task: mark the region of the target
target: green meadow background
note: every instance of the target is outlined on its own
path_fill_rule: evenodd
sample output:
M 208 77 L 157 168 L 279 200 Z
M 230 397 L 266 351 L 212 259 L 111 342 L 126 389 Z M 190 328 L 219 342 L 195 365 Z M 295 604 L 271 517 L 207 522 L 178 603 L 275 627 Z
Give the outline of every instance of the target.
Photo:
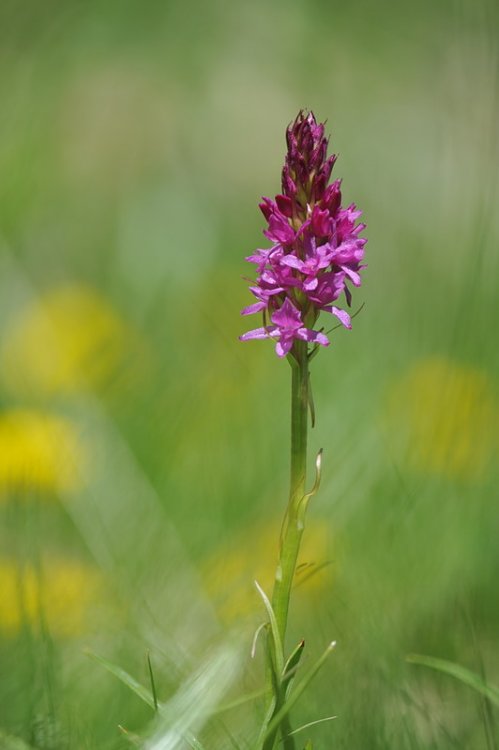
M 252 580 L 269 590 L 288 481 L 289 366 L 276 358 L 271 342 L 239 343 L 237 336 L 252 326 L 238 311 L 252 300 L 244 278 L 254 271 L 243 258 L 265 242 L 258 200 L 279 191 L 285 128 L 302 107 L 326 121 L 346 202 L 356 201 L 368 223 L 365 282 L 355 293 L 353 331 L 335 330 L 331 346 L 312 362 L 317 423 L 310 436 L 311 483 L 314 453 L 324 448 L 322 487 L 312 503 L 291 615 L 289 649 L 303 636 L 309 665 L 333 639 L 338 646 L 292 716 L 294 726 L 336 715 L 296 736 L 326 750 L 496 750 L 499 746 L 498 707 L 453 678 L 405 661 L 411 652 L 449 659 L 499 686 L 499 512 L 498 214 L 499 14 L 495 1 L 343 2 L 321 0 L 216 1 L 2 1 L 0 14 L 0 747 L 6 750 L 117 750 L 135 743 L 156 750 L 188 747 L 189 731 L 209 750 L 249 749 L 263 711 L 260 699 L 221 711 L 225 704 L 263 687 L 262 655 L 250 658 L 252 635 L 265 615 Z M 148 652 L 159 699 L 168 705 L 164 721 L 88 652 L 117 664 L 149 689 Z

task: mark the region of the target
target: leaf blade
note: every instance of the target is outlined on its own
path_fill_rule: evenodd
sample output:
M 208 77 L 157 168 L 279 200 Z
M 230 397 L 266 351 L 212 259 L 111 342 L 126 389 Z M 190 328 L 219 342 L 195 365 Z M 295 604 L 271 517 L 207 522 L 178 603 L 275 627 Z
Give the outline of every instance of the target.
M 88 649 L 85 653 L 91 658 L 96 661 L 125 685 L 148 705 L 154 710 L 156 710 L 155 700 L 151 692 L 128 673 L 124 669 L 93 652 Z
M 469 687 L 482 694 L 495 705 L 499 707 L 499 688 L 485 682 L 480 676 L 463 666 L 447 660 L 429 656 L 414 654 L 409 654 L 406 658 L 406 662 L 428 667 L 435 670 L 453 677 Z

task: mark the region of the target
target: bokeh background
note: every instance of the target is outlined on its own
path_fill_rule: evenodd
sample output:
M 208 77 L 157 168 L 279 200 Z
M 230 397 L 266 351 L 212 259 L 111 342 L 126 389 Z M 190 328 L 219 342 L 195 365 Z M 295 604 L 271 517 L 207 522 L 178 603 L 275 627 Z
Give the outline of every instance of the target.
M 303 106 L 327 121 L 346 200 L 358 203 L 369 226 L 365 282 L 354 298 L 354 331 L 337 330 L 331 347 L 314 360 L 312 374 L 318 422 L 310 437 L 310 455 L 324 448 L 323 484 L 312 505 L 292 614 L 290 642 L 304 636 L 310 661 L 334 638 L 338 648 L 292 717 L 295 725 L 333 714 L 339 718 L 300 735 L 329 750 L 498 748 L 498 710 L 461 683 L 405 661 L 412 651 L 456 661 L 498 686 L 499 444 L 498 272 L 499 14 L 495 0 L 342 3 L 322 0 L 218 1 L 3 2 L 0 7 L 0 743 L 5 750 L 118 749 L 147 734 L 153 712 L 87 652 L 97 653 L 149 686 L 148 651 L 159 697 L 170 706 L 172 721 L 158 732 L 198 732 L 206 748 L 248 748 L 262 710 L 258 701 L 219 713 L 219 705 L 262 687 L 262 663 L 249 658 L 252 633 L 265 616 L 251 581 L 270 587 L 279 526 L 287 494 L 289 371 L 268 342 L 241 344 L 236 337 L 248 327 L 238 310 L 250 302 L 244 258 L 263 242 L 258 198 L 278 192 L 286 126 Z M 161 747 L 186 747 L 170 736 Z

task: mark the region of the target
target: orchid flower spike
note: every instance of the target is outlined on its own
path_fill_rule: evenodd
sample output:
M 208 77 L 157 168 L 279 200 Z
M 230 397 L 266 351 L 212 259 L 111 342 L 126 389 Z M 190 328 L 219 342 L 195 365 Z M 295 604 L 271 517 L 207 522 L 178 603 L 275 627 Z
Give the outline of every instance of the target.
M 243 315 L 262 312 L 264 325 L 239 336 L 242 341 L 259 338 L 275 339 L 277 356 L 283 357 L 292 352 L 295 340 L 302 340 L 324 346 L 329 344 L 328 336 L 315 328 L 321 311 L 332 314 L 347 328 L 351 328 L 351 317 L 345 310 L 333 304 L 343 295 L 347 305 L 351 304 L 351 285 L 358 287 L 361 283 L 360 271 L 365 267 L 362 263 L 367 240 L 360 236 L 366 225 L 358 221 L 361 213 L 354 204 L 342 208 L 341 180 L 329 181 L 337 155 L 327 156 L 328 140 L 324 134 L 324 124 L 318 124 L 312 112 L 300 111 L 286 132 L 287 150 L 282 175 L 282 192 L 272 200 L 265 196 L 259 206 L 268 224 L 263 234 L 273 245 L 269 248 L 256 250 L 247 260 L 256 265 L 257 279 L 250 289 L 257 301 L 242 310 Z

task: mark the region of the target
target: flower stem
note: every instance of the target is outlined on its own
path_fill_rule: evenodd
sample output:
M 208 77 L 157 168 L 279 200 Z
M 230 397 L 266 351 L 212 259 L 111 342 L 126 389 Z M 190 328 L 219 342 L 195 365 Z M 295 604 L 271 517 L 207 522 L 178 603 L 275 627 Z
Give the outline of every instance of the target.
M 304 526 L 304 510 L 302 503 L 305 493 L 307 446 L 307 434 L 309 391 L 309 382 L 307 342 L 296 340 L 293 351 L 295 358 L 292 368 L 291 419 L 291 457 L 289 502 L 284 519 L 281 537 L 280 553 L 273 590 L 272 601 L 281 641 L 284 645 L 288 616 L 290 595 Z
M 291 430 L 291 452 L 290 493 L 281 533 L 279 557 L 272 596 L 272 604 L 280 640 L 284 649 L 290 598 L 304 525 L 304 515 L 307 505 L 303 502 L 305 495 L 308 411 L 309 401 L 308 347 L 306 341 L 295 341 L 292 353 Z M 281 683 L 282 675 L 272 677 L 273 671 L 272 657 L 270 656 L 269 666 L 267 671 L 268 697 L 274 708 L 271 718 L 281 710 L 285 697 Z M 287 714 L 280 724 L 284 750 L 295 750 L 294 738 L 290 736 L 291 728 Z M 278 728 L 263 743 L 263 750 L 272 750 L 276 743 Z

